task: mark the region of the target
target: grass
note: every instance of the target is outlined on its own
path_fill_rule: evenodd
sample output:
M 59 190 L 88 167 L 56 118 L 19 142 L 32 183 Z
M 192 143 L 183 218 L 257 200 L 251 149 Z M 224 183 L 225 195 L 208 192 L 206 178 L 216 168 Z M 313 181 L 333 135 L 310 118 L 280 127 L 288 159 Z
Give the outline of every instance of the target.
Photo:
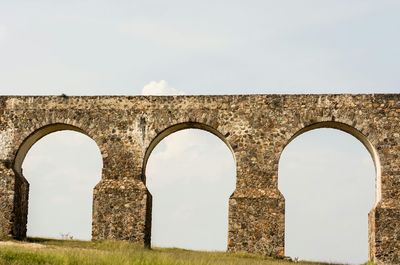
M 295 263 L 281 259 L 274 259 L 257 255 L 240 253 L 206 252 L 198 252 L 179 249 L 146 249 L 132 243 L 117 241 L 103 241 L 91 242 L 71 240 L 60 240 L 36 238 L 28 238 L 27 242 L 23 243 L 14 241 L 7 242 L 0 245 L 0 264 L 23 265 L 45 265 L 49 264 L 60 265 L 68 264 L 85 265 L 89 264 L 104 265 L 108 264 L 117 265 L 209 265 L 213 264 L 230 265 L 264 265 L 268 264 L 275 265 L 292 265 Z M 299 262 L 295 264 L 304 265 L 308 264 L 317 265 L 326 263 Z

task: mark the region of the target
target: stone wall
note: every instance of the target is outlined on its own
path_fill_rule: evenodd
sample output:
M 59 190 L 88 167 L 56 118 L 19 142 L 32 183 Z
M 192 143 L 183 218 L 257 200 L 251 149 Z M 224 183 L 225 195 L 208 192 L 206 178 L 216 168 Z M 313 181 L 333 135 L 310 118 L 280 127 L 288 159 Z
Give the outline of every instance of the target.
M 93 239 L 113 239 L 130 240 L 146 245 L 150 244 L 151 206 L 151 197 L 145 186 L 145 166 L 152 149 L 164 137 L 173 132 L 187 128 L 199 128 L 213 133 L 224 141 L 232 151 L 236 160 L 237 172 L 236 189 L 229 201 L 229 251 L 244 251 L 276 256 L 284 254 L 284 199 L 278 188 L 278 164 L 281 153 L 287 144 L 298 135 L 312 129 L 326 127 L 340 129 L 357 137 L 368 149 L 375 162 L 377 173 L 377 205 L 369 214 L 370 259 L 383 264 L 400 263 L 400 94 L 380 94 L 375 95 L 247 95 L 225 96 L 182 96 L 158 97 L 154 96 L 120 97 L 69 97 L 65 96 L 33 97 L 5 96 L 0 98 L 0 237 L 24 238 L 26 233 L 27 202 L 29 185 L 24 178 L 21 166 L 26 153 L 35 142 L 45 135 L 58 130 L 73 130 L 86 134 L 96 142 L 101 150 L 103 161 L 102 180 L 94 188 L 93 221 Z

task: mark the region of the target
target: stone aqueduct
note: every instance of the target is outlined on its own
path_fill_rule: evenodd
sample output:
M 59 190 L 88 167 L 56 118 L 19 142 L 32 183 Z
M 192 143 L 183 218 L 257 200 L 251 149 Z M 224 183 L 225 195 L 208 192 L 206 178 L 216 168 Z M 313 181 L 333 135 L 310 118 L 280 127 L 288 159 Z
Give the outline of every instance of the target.
M 26 236 L 27 208 L 29 185 L 23 175 L 21 165 L 28 150 L 40 138 L 55 131 L 64 130 L 78 131 L 91 137 L 98 144 L 103 160 L 102 178 L 94 190 L 92 239 L 111 239 L 130 240 L 146 245 L 150 244 L 150 234 L 152 198 L 145 186 L 145 169 L 147 158 L 156 144 L 169 134 L 187 128 L 199 128 L 213 133 L 226 143 L 234 155 L 237 168 L 236 190 L 229 199 L 229 216 L 228 251 L 244 251 L 269 255 L 284 255 L 284 243 L 285 201 L 278 188 L 278 164 L 281 153 L 287 144 L 297 136 L 312 129 L 324 127 L 335 128 L 350 133 L 364 144 L 374 160 L 376 169 L 376 204 L 369 214 L 369 247 L 370 259 L 380 264 L 400 264 L 400 94 L 369 94 L 365 95 L 245 95 L 223 96 L 110 96 L 78 97 L 56 96 L 0 96 L 0 235 L 4 238 L 10 237 L 21 239 Z

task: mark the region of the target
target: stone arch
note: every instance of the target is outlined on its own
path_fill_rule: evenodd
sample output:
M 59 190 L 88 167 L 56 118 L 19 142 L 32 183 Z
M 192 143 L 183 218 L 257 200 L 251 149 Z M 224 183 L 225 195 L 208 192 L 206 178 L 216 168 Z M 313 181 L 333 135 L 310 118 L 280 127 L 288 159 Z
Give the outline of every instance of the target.
M 150 142 L 146 149 L 143 160 L 141 177 L 144 184 L 146 184 L 146 168 L 148 160 L 151 154 L 154 149 L 163 139 L 172 134 L 179 131 L 187 129 L 199 129 L 210 133 L 216 136 L 225 143 L 231 152 L 234 161 L 235 167 L 235 176 L 237 176 L 237 162 L 235 156 L 235 152 L 226 138 L 229 134 L 224 136 L 220 131 L 211 126 L 204 123 L 196 122 L 188 121 L 190 122 L 183 122 L 172 125 L 165 128 L 154 137 Z M 145 233 L 145 247 L 151 247 L 151 234 L 152 212 L 152 196 L 147 187 L 146 188 L 147 193 L 146 206 Z M 229 226 L 228 229 L 229 232 Z
M 278 164 L 278 168 L 279 166 L 280 159 L 284 150 L 289 144 L 294 139 L 302 134 L 315 129 L 327 128 L 339 130 L 349 134 L 354 137 L 362 143 L 369 153 L 373 161 L 375 169 L 375 204 L 369 213 L 368 218 L 368 225 L 369 251 L 369 255 L 371 260 L 373 259 L 374 245 L 373 239 L 375 238 L 375 231 L 373 223 L 374 221 L 371 216 L 379 206 L 382 197 L 381 192 L 381 164 L 379 154 L 375 146 L 370 140 L 367 135 L 362 132 L 362 129 L 357 128 L 346 123 L 337 121 L 318 121 L 320 122 L 311 123 L 299 129 L 293 134 L 290 137 L 286 143 L 282 147 L 279 151 Z
M 328 128 L 337 129 L 347 133 L 353 136 L 361 142 L 365 147 L 368 151 L 374 163 L 376 175 L 376 204 L 378 204 L 381 199 L 381 165 L 379 155 L 377 150 L 367 136 L 361 132 L 361 131 L 354 127 L 345 123 L 336 121 L 322 121 L 320 122 L 312 123 L 301 128 L 296 132 L 292 135 L 282 148 L 279 153 L 278 163 L 283 152 L 286 146 L 293 140 L 300 135 L 309 131 L 316 129 L 324 128 Z
M 18 239 L 25 238 L 27 229 L 28 200 L 29 194 L 29 184 L 23 174 L 22 165 L 25 158 L 31 147 L 42 138 L 54 132 L 68 130 L 78 132 L 83 134 L 95 141 L 100 153 L 102 154 L 100 146 L 89 133 L 77 126 L 65 123 L 51 123 L 35 129 L 33 132 L 22 138 L 22 142 L 18 145 L 18 148 L 15 153 L 12 168 L 16 177 L 15 186 L 14 209 L 14 218 L 15 220 L 13 230 L 14 237 Z

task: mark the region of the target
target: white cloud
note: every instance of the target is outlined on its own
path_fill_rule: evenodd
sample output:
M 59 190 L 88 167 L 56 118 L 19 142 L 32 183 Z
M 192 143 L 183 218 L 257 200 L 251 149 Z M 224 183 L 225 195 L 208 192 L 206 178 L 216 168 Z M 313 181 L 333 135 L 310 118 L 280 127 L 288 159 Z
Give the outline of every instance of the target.
M 186 94 L 181 90 L 177 89 L 170 86 L 168 84 L 165 80 L 162 80 L 158 82 L 156 81 L 152 81 L 145 85 L 142 90 L 142 95 L 181 95 Z

